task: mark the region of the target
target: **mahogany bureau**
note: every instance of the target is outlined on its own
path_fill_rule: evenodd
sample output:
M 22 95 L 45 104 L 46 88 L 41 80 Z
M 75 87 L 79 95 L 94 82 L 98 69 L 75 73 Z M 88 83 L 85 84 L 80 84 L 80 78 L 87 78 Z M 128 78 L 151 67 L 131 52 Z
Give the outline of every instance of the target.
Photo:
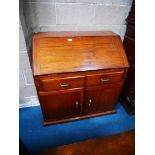
M 46 125 L 76 120 L 92 117 L 113 113 L 115 112 L 115 106 L 119 97 L 129 66 L 128 62 L 120 37 L 116 34 L 112 32 L 98 32 L 47 32 L 34 34 L 33 39 L 33 73 L 36 87 L 44 119 L 43 124 Z

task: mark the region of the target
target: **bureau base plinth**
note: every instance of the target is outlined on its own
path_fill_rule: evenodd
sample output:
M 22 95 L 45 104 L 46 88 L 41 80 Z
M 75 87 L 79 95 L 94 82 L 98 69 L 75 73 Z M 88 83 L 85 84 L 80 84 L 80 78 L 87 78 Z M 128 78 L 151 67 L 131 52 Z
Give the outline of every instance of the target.
M 44 127 L 45 126 L 52 125 L 60 123 L 64 123 L 74 121 L 78 120 L 77 121 L 82 119 L 86 119 L 99 116 L 111 114 L 117 113 L 116 112 L 115 108 L 114 110 L 112 110 L 104 112 L 93 114 L 82 116 L 77 117 L 73 118 L 70 118 L 58 120 L 52 121 L 54 120 L 47 120 L 49 121 L 45 120 L 43 122 Z

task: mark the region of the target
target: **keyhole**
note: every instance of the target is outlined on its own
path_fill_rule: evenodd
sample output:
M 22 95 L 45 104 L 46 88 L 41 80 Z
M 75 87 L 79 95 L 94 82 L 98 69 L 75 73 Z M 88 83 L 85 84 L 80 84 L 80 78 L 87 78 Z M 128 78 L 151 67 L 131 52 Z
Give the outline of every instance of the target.
M 68 40 L 67 38 L 68 42 L 72 42 L 72 38 L 68 38 Z

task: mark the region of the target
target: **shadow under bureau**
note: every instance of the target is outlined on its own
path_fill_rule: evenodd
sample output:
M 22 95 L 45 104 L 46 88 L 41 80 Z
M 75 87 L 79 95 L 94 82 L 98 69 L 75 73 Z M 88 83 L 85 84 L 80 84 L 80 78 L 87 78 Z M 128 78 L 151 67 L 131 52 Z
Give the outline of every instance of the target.
M 98 32 L 48 32 L 34 34 L 33 39 L 33 71 L 35 83 L 44 119 L 44 125 L 48 125 L 52 124 L 98 116 L 115 112 L 115 107 L 123 85 L 129 66 L 121 40 L 119 36 L 112 32 Z

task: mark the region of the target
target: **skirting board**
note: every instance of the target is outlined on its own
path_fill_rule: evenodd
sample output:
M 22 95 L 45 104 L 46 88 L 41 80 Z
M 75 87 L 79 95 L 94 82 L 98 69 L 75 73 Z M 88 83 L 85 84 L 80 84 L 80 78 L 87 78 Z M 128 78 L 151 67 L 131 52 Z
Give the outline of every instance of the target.
M 38 98 L 35 96 L 31 96 L 29 97 L 28 97 L 20 99 L 19 104 L 19 108 L 23 108 L 30 107 L 39 106 L 40 104 Z
M 29 103 L 25 103 L 19 104 L 19 108 L 23 108 L 30 107 L 39 106 L 40 105 L 38 101 L 38 103 L 33 103 L 27 102 Z

